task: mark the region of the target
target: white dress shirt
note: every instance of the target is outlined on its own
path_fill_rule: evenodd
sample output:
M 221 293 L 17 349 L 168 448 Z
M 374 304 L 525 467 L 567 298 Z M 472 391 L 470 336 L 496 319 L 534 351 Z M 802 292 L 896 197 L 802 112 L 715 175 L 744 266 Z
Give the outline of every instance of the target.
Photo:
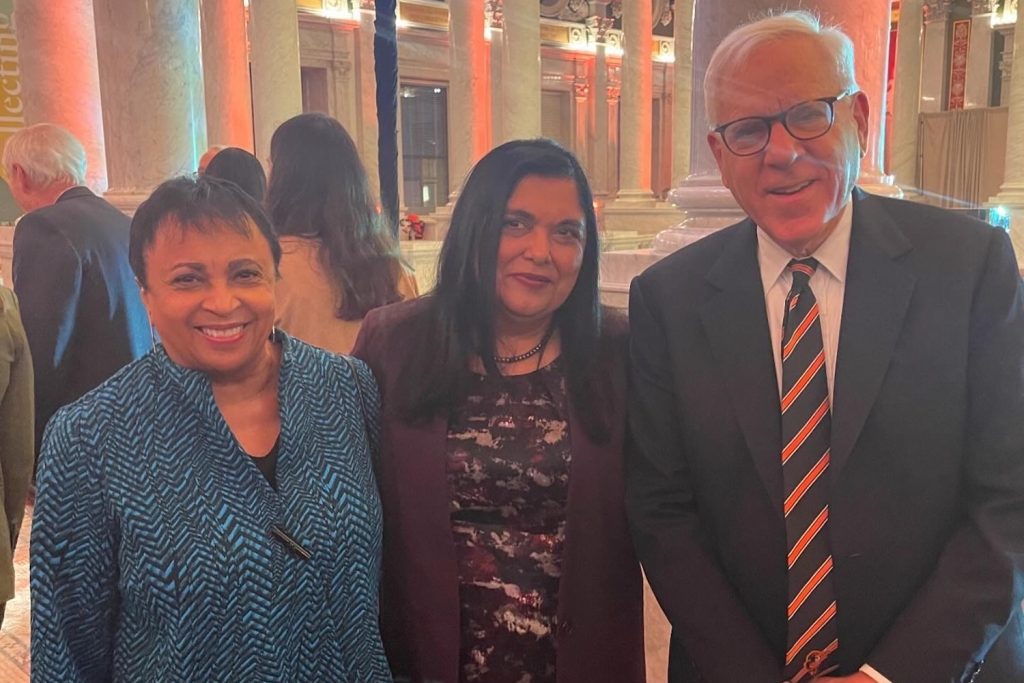
M 837 226 L 820 247 L 810 255 L 820 263 L 809 283 L 819 307 L 828 389 L 831 404 L 832 399 L 848 259 L 852 221 L 852 204 L 848 202 L 843 209 Z M 782 390 L 782 360 L 781 353 L 785 302 L 792 285 L 792 275 L 785 269 L 794 256 L 778 244 L 762 229 L 757 227 L 758 259 L 760 269 L 780 395 Z
M 825 364 L 830 405 L 833 401 L 835 371 L 837 360 L 852 224 L 852 202 L 847 202 L 834 230 L 811 256 L 820 263 L 809 283 L 819 307 L 822 338 L 825 355 Z M 758 260 L 762 281 L 780 397 L 782 390 L 782 343 L 785 302 L 792 285 L 792 276 L 787 270 L 787 266 L 794 256 L 773 240 L 765 231 L 757 227 Z M 880 683 L 893 683 L 866 663 L 860 671 Z

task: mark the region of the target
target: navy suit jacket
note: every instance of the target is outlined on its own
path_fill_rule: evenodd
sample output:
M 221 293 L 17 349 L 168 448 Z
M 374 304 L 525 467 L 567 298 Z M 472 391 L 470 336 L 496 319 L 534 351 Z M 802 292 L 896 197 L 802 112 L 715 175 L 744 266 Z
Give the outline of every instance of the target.
M 68 189 L 55 203 L 24 215 L 17 225 L 14 238 L 13 285 L 21 304 L 22 317 L 33 359 L 36 403 L 36 452 L 47 423 L 56 410 L 80 397 L 152 347 L 150 327 L 128 259 L 130 218 L 83 186 Z
M 1009 239 L 1002 230 L 934 208 L 854 191 L 851 241 L 835 378 L 830 469 L 830 534 L 838 612 L 840 674 L 853 672 L 866 662 L 896 683 L 972 680 L 1024 681 L 1024 635 L 1021 610 L 1024 518 L 1024 294 Z M 710 236 L 660 261 L 634 280 L 631 291 L 631 426 L 636 442 L 627 463 L 627 501 L 637 549 L 651 584 L 673 626 L 672 681 L 780 681 L 786 641 L 786 535 L 782 512 L 781 427 L 778 390 L 757 256 L 756 227 L 748 220 Z

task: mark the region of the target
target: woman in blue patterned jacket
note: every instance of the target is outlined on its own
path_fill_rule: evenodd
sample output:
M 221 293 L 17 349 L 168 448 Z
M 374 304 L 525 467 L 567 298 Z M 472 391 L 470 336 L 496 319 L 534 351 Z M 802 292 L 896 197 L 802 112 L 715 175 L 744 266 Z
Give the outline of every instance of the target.
M 378 631 L 378 581 L 381 539 L 380 508 L 370 464 L 371 441 L 378 428 L 376 385 L 362 363 L 329 354 L 273 330 L 275 279 L 280 250 L 269 222 L 254 201 L 230 183 L 203 177 L 174 179 L 161 185 L 137 212 L 132 223 L 130 258 L 161 345 L 61 412 L 50 422 L 40 460 L 32 543 L 32 668 L 35 681 L 390 681 Z

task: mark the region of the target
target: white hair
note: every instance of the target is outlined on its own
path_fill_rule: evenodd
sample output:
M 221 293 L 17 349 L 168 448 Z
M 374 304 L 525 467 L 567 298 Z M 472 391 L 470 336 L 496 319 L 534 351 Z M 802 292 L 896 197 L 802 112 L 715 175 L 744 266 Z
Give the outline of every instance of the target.
M 730 32 L 716 48 L 706 69 L 704 83 L 705 111 L 707 120 L 712 127 L 718 124 L 714 108 L 718 89 L 731 70 L 747 58 L 754 49 L 764 44 L 795 37 L 805 37 L 813 39 L 829 54 L 842 87 L 849 92 L 859 90 L 856 80 L 853 44 L 849 37 L 837 26 L 823 24 L 818 16 L 805 10 L 797 10 L 771 14 L 742 25 Z
M 9 138 L 3 150 L 2 165 L 9 179 L 16 164 L 21 167 L 34 186 L 45 187 L 60 182 L 78 185 L 84 184 L 87 166 L 87 157 L 85 149 L 79 140 L 63 127 L 47 123 L 40 123 L 20 130 Z

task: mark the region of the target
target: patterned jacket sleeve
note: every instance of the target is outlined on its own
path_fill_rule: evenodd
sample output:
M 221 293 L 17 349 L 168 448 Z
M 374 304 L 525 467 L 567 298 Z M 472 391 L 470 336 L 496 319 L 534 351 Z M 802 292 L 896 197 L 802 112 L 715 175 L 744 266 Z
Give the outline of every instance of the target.
M 86 423 L 81 406 L 75 406 L 57 413 L 46 432 L 37 475 L 37 491 L 31 539 L 32 653 L 32 676 L 34 681 L 86 682 L 111 680 L 113 632 L 117 608 L 116 586 L 118 571 L 115 554 L 114 529 L 106 514 L 106 503 L 97 466 L 100 459 L 83 440 L 79 429 Z

